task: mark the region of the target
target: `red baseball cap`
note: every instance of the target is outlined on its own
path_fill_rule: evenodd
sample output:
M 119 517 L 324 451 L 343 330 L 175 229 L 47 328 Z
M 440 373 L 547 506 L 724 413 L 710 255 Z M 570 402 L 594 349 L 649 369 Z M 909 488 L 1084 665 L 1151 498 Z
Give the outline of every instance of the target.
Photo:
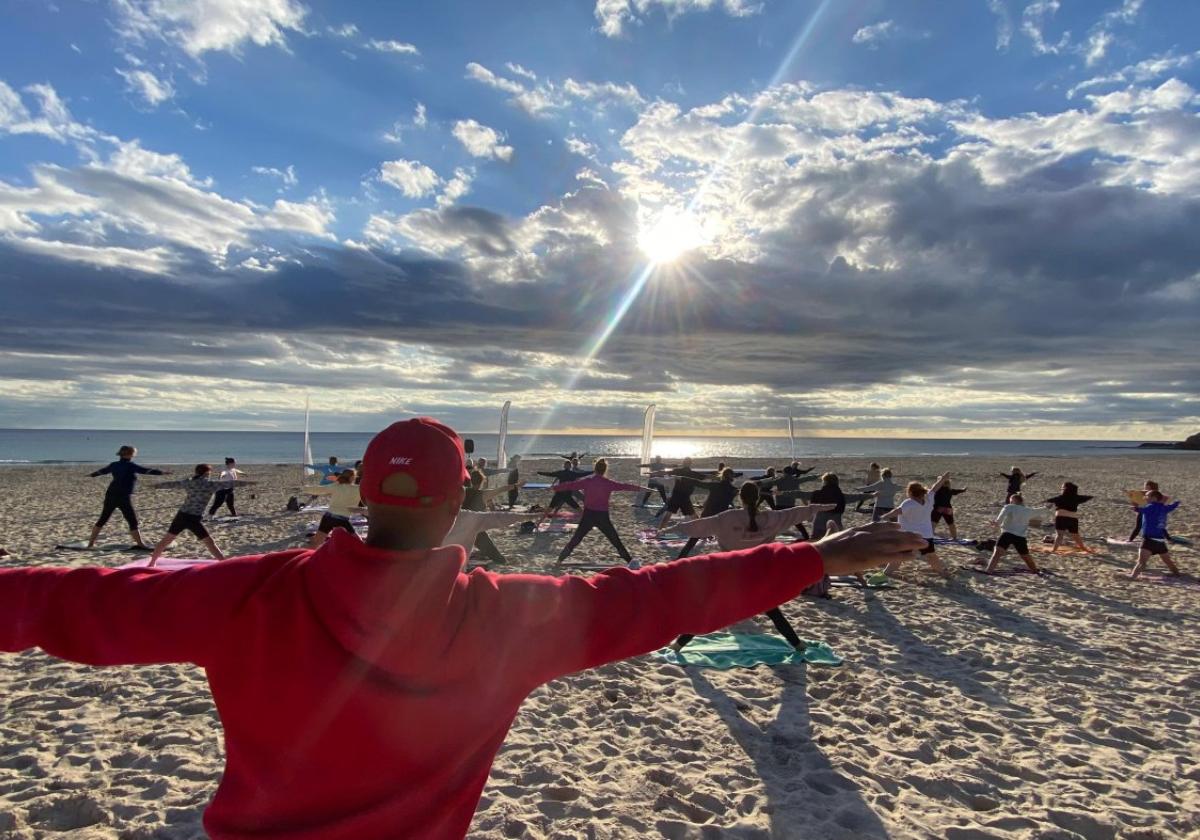
M 370 442 L 363 456 L 361 495 L 369 503 L 414 507 L 438 504 L 459 490 L 468 476 L 462 441 L 451 428 L 428 417 L 418 417 L 409 420 L 396 422 L 377 434 Z M 387 478 L 396 473 L 408 473 L 416 482 L 416 493 L 412 496 L 391 496 L 382 491 L 382 485 Z

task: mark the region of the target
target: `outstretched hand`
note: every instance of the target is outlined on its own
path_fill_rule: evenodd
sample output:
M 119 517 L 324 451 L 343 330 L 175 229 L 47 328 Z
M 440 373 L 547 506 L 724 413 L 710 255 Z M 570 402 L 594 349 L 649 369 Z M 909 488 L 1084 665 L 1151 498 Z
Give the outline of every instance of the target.
M 853 575 L 884 565 L 894 560 L 907 558 L 912 552 L 925 547 L 925 538 L 904 530 L 895 522 L 876 522 L 830 534 L 812 544 L 820 551 L 827 575 Z

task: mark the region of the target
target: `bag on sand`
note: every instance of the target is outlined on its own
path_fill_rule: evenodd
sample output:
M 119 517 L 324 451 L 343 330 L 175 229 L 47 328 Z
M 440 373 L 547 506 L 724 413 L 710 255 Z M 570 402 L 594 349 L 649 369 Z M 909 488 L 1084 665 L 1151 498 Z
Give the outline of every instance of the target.
M 286 505 L 286 511 L 299 511 L 301 508 L 297 497 L 292 495 L 289 499 Z

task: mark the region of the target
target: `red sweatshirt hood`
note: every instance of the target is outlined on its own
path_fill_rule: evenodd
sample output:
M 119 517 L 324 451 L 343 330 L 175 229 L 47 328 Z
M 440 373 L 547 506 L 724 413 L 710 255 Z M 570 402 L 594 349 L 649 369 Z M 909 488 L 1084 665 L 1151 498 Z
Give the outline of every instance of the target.
M 457 587 L 466 586 L 466 577 L 461 574 L 467 556 L 461 546 L 408 551 L 393 551 L 367 546 L 356 536 L 337 529 L 328 541 L 305 560 L 304 583 L 316 616 L 330 634 L 348 653 L 396 676 L 426 671 L 440 656 L 453 637 L 451 630 L 459 623 L 465 598 L 451 599 Z

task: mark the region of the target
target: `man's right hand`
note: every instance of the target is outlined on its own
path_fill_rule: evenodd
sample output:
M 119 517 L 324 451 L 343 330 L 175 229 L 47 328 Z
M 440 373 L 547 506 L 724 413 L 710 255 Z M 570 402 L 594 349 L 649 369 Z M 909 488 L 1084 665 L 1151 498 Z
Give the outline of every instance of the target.
M 912 552 L 925 548 L 926 540 L 917 534 L 902 530 L 899 524 L 892 522 L 876 522 L 830 534 L 813 544 L 819 551 L 823 559 L 826 574 L 834 576 L 855 574 L 884 565 L 896 559 L 906 559 Z

